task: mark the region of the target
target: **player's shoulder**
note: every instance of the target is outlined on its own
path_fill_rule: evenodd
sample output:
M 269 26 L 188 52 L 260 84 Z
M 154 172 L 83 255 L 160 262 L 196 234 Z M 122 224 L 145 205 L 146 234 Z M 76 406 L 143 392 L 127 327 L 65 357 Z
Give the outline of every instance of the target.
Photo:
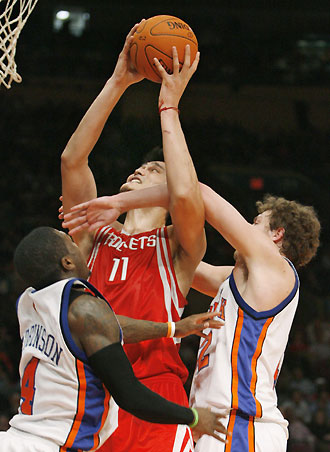
M 71 301 L 69 309 L 69 323 L 72 324 L 72 322 L 82 322 L 86 325 L 88 321 L 91 324 L 97 322 L 102 319 L 113 313 L 109 305 L 105 300 L 98 297 L 88 291 L 79 289 L 74 289 L 73 293 L 71 297 Z

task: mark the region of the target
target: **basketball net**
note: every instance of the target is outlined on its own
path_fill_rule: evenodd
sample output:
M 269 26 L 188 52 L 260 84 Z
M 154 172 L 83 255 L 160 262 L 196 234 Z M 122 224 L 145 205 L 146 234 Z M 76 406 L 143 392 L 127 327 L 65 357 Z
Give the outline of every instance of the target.
M 19 84 L 22 80 L 21 76 L 17 73 L 17 69 L 15 61 L 16 47 L 18 38 L 28 18 L 35 6 L 38 0 L 0 0 L 0 85 L 2 84 L 9 89 L 13 80 Z

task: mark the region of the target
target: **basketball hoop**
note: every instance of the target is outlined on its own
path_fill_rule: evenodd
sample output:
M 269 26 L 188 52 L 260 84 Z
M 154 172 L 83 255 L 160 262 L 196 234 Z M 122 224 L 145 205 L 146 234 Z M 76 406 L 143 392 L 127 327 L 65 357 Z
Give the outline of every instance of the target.
M 21 76 L 17 73 L 17 69 L 15 61 L 16 49 L 17 40 L 29 16 L 33 10 L 38 0 L 0 0 L 0 85 L 2 84 L 9 89 L 13 80 L 19 84 L 22 80 Z

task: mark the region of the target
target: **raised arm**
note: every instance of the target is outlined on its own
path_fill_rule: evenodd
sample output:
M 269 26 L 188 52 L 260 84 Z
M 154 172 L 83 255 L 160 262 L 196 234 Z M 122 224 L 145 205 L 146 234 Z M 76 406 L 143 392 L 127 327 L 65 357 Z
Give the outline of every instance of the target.
M 162 78 L 162 83 L 159 98 L 163 149 L 166 168 L 167 183 L 169 195 L 169 210 L 174 228 L 175 240 L 179 246 L 178 250 L 186 256 L 191 264 L 195 267 L 204 254 L 206 246 L 204 231 L 204 207 L 196 173 L 180 123 L 178 108 L 181 97 L 190 79 L 196 70 L 199 62 L 199 52 L 191 65 L 190 56 L 190 46 L 186 47 L 184 63 L 180 71 L 176 47 L 173 48 L 173 75 L 168 75 L 156 58 L 155 61 L 156 66 Z
M 200 184 L 205 207 L 206 221 L 218 231 L 233 248 L 241 253 L 247 260 L 256 258 L 265 260 L 267 262 L 271 255 L 278 257 L 278 253 L 273 252 L 276 248 L 272 242 L 268 240 L 264 233 L 250 223 L 238 212 L 236 208 L 205 184 Z
M 82 202 L 87 201 L 96 197 L 97 193 L 95 181 L 91 170 L 88 164 L 88 158 L 100 136 L 106 122 L 113 109 L 128 86 L 139 81 L 143 78 L 131 67 L 129 57 L 129 50 L 132 38 L 135 31 L 139 24 L 136 24 L 127 35 L 124 46 L 119 56 L 114 72 L 88 110 L 67 144 L 62 154 L 61 159 L 62 191 L 64 213 L 68 212 L 72 206 Z M 83 238 L 77 234 L 74 238 L 78 244 Z
M 120 343 L 120 332 L 118 323 L 111 309 L 103 300 L 84 294 L 74 300 L 70 306 L 69 313 L 69 326 L 74 339 L 78 346 L 84 350 L 94 372 L 103 382 L 119 406 L 141 419 L 156 423 L 181 424 L 191 424 L 198 419 L 195 430 L 201 434 L 206 433 L 222 441 L 217 434 L 226 432 L 220 421 L 223 416 L 213 413 L 205 408 L 197 408 L 197 417 L 191 409 L 170 402 L 150 390 L 137 380 Z

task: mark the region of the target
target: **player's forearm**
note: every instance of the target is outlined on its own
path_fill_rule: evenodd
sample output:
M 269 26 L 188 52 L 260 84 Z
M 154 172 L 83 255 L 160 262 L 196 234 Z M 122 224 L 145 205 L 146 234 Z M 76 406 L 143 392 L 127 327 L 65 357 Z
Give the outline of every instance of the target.
M 117 315 L 119 321 L 123 332 L 124 342 L 127 343 L 136 343 L 141 341 L 161 338 L 166 336 L 168 331 L 168 327 L 167 323 L 155 322 L 149 321 L 130 318 L 125 316 Z
M 169 210 L 175 230 L 176 237 L 182 250 L 183 250 L 194 259 L 199 260 L 203 255 L 205 250 L 204 229 L 205 218 L 204 213 L 204 206 L 195 169 L 191 158 L 179 120 L 178 113 L 171 109 L 161 112 L 161 118 L 163 137 L 163 148 L 166 167 L 166 172 L 169 195 Z M 186 227 L 188 222 L 189 228 Z
M 194 419 L 194 415 L 191 409 L 172 403 L 150 390 L 139 382 L 134 375 L 132 368 L 121 346 L 117 343 L 104 348 L 89 357 L 89 361 L 92 368 L 96 374 L 104 383 L 118 405 L 125 410 L 142 419 L 150 422 L 172 424 L 188 424 L 192 423 Z
M 126 87 L 112 78 L 110 78 L 106 83 L 104 87 L 87 111 L 69 141 L 62 155 L 62 163 L 68 166 L 72 166 L 86 162 L 90 153 L 98 140 L 108 118 L 124 91 Z
M 121 213 L 127 212 L 129 210 L 148 207 L 163 207 L 168 209 L 169 201 L 168 190 L 166 184 L 162 184 L 139 190 L 134 190 L 117 194 L 112 197 L 115 202 L 116 202 L 116 206 Z
M 164 157 L 166 165 L 166 169 L 167 183 L 171 202 L 175 199 L 184 199 L 188 203 L 198 203 L 202 206 L 202 201 L 198 184 L 198 179 L 187 145 L 181 126 L 178 114 L 175 110 L 170 109 L 161 112 L 161 120 Z
M 220 233 L 234 248 L 243 252 L 247 246 L 251 247 L 252 239 L 252 227 L 236 209 L 236 208 L 205 184 L 200 184 L 201 189 L 204 202 L 206 221 Z

